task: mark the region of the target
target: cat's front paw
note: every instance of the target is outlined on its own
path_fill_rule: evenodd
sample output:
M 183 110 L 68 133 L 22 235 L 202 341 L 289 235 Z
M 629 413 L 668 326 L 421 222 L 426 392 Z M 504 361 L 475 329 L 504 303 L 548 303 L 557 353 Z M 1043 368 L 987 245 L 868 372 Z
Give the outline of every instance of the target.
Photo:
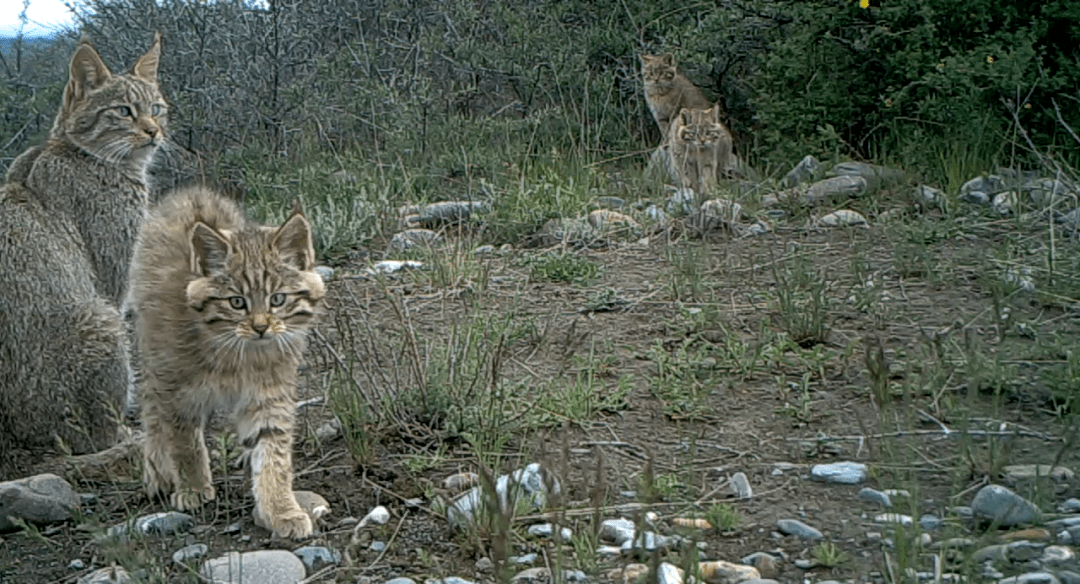
M 207 486 L 200 489 L 179 489 L 172 493 L 170 497 L 170 502 L 172 507 L 180 511 L 194 510 L 200 507 L 206 502 L 214 500 L 216 496 L 216 489 L 212 486 Z
M 275 537 L 297 539 L 302 539 L 311 535 L 313 531 L 313 525 L 311 517 L 304 511 L 298 507 L 287 511 L 278 513 L 259 512 L 257 507 L 254 513 L 255 523 L 259 526 L 272 531 Z

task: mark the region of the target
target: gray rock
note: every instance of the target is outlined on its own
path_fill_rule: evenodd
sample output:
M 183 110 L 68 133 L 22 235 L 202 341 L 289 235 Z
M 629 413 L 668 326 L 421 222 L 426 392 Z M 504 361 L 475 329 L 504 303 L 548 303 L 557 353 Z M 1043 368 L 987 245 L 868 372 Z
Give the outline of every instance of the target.
M 307 569 L 309 574 L 316 572 L 327 566 L 340 564 L 341 560 L 341 556 L 338 551 L 322 546 L 305 546 L 292 551 L 301 561 Z
M 781 519 L 776 522 L 777 529 L 782 533 L 789 535 L 794 535 L 804 540 L 817 541 L 823 539 L 823 534 L 818 530 L 798 520 L 792 519 Z
M 474 565 L 474 569 L 482 573 L 491 572 L 494 568 L 494 562 L 489 558 L 485 556 L 477 560 Z M 513 561 L 513 558 L 510 558 L 510 561 Z
M 925 185 L 918 185 L 913 192 L 913 196 L 916 202 L 927 207 L 936 207 L 940 206 L 946 197 L 945 193 L 938 189 Z
M 780 584 L 779 582 L 773 579 L 763 578 L 756 578 L 758 579 L 744 580 L 738 584 Z
M 649 205 L 644 211 L 645 215 L 651 220 L 655 222 L 664 222 L 667 218 L 665 212 L 661 209 L 655 205 Z
M 1025 464 L 1021 465 L 1009 465 L 1004 467 L 1003 471 L 1005 478 L 1016 481 L 1029 480 L 1039 478 L 1049 478 L 1055 481 L 1067 481 L 1072 480 L 1074 474 L 1072 470 L 1067 467 L 1037 464 Z
M 473 255 L 480 256 L 488 256 L 496 254 L 498 250 L 494 245 L 486 244 L 480 246 L 476 248 L 472 251 Z
M 658 567 L 656 578 L 656 584 L 683 584 L 684 580 L 682 571 L 677 567 L 667 562 L 662 562 Z
M 382 541 L 372 541 L 368 547 L 368 549 L 377 553 L 381 553 L 387 549 L 387 543 Z
M 512 578 L 511 582 L 517 584 L 548 584 L 552 581 L 550 571 L 545 567 L 536 567 L 527 569 L 517 574 Z M 588 581 L 588 577 L 582 572 L 577 570 L 563 570 L 563 582 L 584 582 Z
M 988 561 L 1004 560 L 1008 559 L 1006 546 L 1002 544 L 993 544 L 979 549 L 972 554 L 971 558 L 974 563 L 982 563 Z
M 874 517 L 875 522 L 893 524 L 904 526 L 910 526 L 914 525 L 914 521 L 911 516 L 897 513 L 886 513 L 882 514 L 879 514 Z
M 313 268 L 313 271 L 320 276 L 320 277 L 325 283 L 333 279 L 335 272 L 334 268 L 327 266 L 320 265 Z
M 974 178 L 968 181 L 961 187 L 959 196 L 960 200 L 967 203 L 982 204 L 987 204 L 993 196 L 1000 192 L 1007 190 L 1005 182 L 1000 176 L 994 175 L 989 175 Z
M 1070 498 L 1058 505 L 1057 510 L 1062 513 L 1075 513 L 1080 512 L 1080 499 L 1074 498 Z
M 923 514 L 919 520 L 919 524 L 922 529 L 926 531 L 934 531 L 944 525 L 944 521 L 936 516 L 929 514 Z
M 790 171 L 782 178 L 781 185 L 785 188 L 791 188 L 810 181 L 821 174 L 821 163 L 813 155 L 807 155 Z
M 874 503 L 887 508 L 892 506 L 890 497 L 885 493 L 868 487 L 864 487 L 859 491 L 858 496 L 860 499 Z
M 970 506 L 953 506 L 948 509 L 951 513 L 962 519 L 970 519 L 974 517 L 974 512 Z
M 548 523 L 543 524 L 530 525 L 527 529 L 528 533 L 536 537 L 553 538 L 555 531 L 555 525 Z M 563 542 L 569 542 L 572 538 L 572 530 L 567 527 L 563 527 L 558 531 Z
M 1076 554 L 1071 548 L 1057 545 L 1053 545 L 1045 548 L 1042 553 L 1040 560 L 1043 564 L 1053 566 L 1067 564 L 1073 562 L 1076 558 Z
M 454 576 L 438 579 L 431 579 L 425 580 L 425 584 L 476 584 L 475 582 L 458 577 Z
M 413 579 L 405 577 L 399 577 L 395 578 L 386 581 L 382 584 L 417 584 Z
M 576 244 L 593 242 L 600 238 L 600 233 L 584 219 L 570 218 L 554 218 L 547 221 L 532 239 L 533 246 L 547 247 L 560 244 Z
M 1054 575 L 1048 572 L 1033 572 L 1007 578 L 999 579 L 997 584 L 1060 584 L 1061 581 Z
M 871 190 L 876 190 L 903 182 L 907 177 L 906 173 L 899 169 L 859 162 L 849 161 L 835 164 L 830 172 L 836 176 L 845 176 L 860 177 L 864 179 Z
M 418 247 L 424 247 L 433 245 L 439 242 L 441 238 L 438 233 L 429 229 L 421 229 L 409 229 L 395 234 L 390 241 L 389 247 L 394 250 L 402 251 Z
M 195 526 L 195 520 L 193 516 L 180 512 L 171 511 L 149 514 L 136 519 L 134 526 L 142 533 L 148 535 L 154 535 L 167 536 L 185 533 Z
M 764 552 L 756 552 L 740 559 L 741 563 L 756 568 L 761 576 L 770 577 L 778 575 L 781 561 L 780 558 Z
M 827 214 L 821 217 L 818 222 L 820 226 L 833 228 L 850 227 L 868 228 L 869 224 L 865 217 L 861 213 L 846 209 L 842 209 Z
M 1005 555 L 1010 561 L 1018 563 L 1023 562 L 1041 556 L 1043 549 L 1046 545 L 1036 542 L 1031 542 L 1027 540 L 1018 540 L 1020 541 L 1011 542 L 1005 545 Z
M 510 562 L 519 565 L 527 565 L 535 563 L 539 557 L 537 553 L 529 553 L 519 556 L 511 556 L 509 559 Z
M 77 558 L 70 561 L 67 568 L 74 570 L 80 570 L 85 569 L 85 563 L 81 559 Z
M 557 480 L 537 463 L 532 463 L 524 468 L 516 470 L 512 474 L 500 476 L 496 481 L 496 493 L 501 510 L 505 512 L 516 508 L 523 501 L 535 510 L 542 509 L 546 504 L 548 495 L 560 493 L 560 486 Z M 481 486 L 477 486 L 458 497 L 449 505 L 446 511 L 448 520 L 452 526 L 462 528 L 472 523 L 477 512 L 481 511 L 485 503 Z
M 971 508 L 975 516 L 991 521 L 1001 526 L 1006 527 L 1018 525 L 1032 524 L 1039 521 L 1041 514 L 1035 505 L 1006 488 L 998 485 L 990 484 L 980 489 L 971 503 Z
M 810 570 L 814 568 L 818 565 L 817 561 L 812 559 L 806 558 L 798 558 L 793 561 L 793 563 L 796 567 L 803 570 Z
M 489 210 L 490 206 L 486 203 L 481 201 L 444 201 L 430 204 L 421 209 L 419 215 L 419 222 L 423 225 L 430 227 L 453 223 L 470 219 L 474 215 Z
M 618 209 L 625 206 L 625 200 L 620 197 L 614 196 L 600 196 L 598 199 L 598 203 L 602 208 Z
M 609 519 L 602 521 L 600 529 L 600 535 L 601 539 L 621 545 L 625 542 L 633 539 L 635 534 L 635 526 L 634 522 L 627 519 Z
M 738 498 L 743 499 L 748 499 L 753 497 L 753 489 L 745 473 L 741 472 L 738 472 L 730 477 L 730 483 L 733 494 Z
M 305 578 L 306 573 L 304 564 L 297 556 L 287 550 L 260 550 L 243 553 L 229 551 L 227 555 L 205 561 L 200 570 L 200 575 L 214 583 L 223 584 L 242 584 L 259 583 L 294 584 Z
M 370 525 L 384 525 L 390 520 L 390 513 L 386 507 L 379 505 L 371 510 L 365 517 L 361 519 L 357 525 L 356 529 L 360 529 Z
M 18 528 L 11 518 L 33 524 L 46 524 L 65 521 L 72 517 L 72 512 L 80 507 L 80 499 L 66 480 L 53 474 L 42 474 L 26 478 L 0 483 L 0 533 Z
M 182 548 L 176 551 L 172 556 L 173 563 L 182 564 L 204 557 L 208 552 L 208 545 L 201 543 L 197 543 Z
M 962 202 L 978 206 L 986 206 L 991 204 L 991 199 L 989 195 L 980 191 L 971 191 L 971 192 L 960 195 L 959 200 Z
M 815 479 L 833 483 L 850 484 L 857 484 L 862 482 L 866 479 L 867 473 L 867 468 L 865 464 L 852 462 L 840 462 L 834 463 L 814 465 L 811 470 L 811 476 Z
M 134 580 L 128 572 L 123 568 L 119 566 L 110 566 L 112 567 L 102 568 L 78 578 L 77 584 L 134 584 Z
M 1011 215 L 1015 212 L 1019 201 L 1019 195 L 1014 191 L 1007 191 L 994 195 L 991 204 L 994 211 L 1000 215 L 1004 216 Z
M 693 190 L 688 188 L 678 188 L 669 198 L 666 205 L 667 212 L 677 214 L 688 215 L 693 211 L 694 203 L 696 196 Z
M 1056 572 L 1056 574 L 1063 584 L 1080 584 L 1080 573 L 1075 572 L 1070 570 L 1060 570 Z

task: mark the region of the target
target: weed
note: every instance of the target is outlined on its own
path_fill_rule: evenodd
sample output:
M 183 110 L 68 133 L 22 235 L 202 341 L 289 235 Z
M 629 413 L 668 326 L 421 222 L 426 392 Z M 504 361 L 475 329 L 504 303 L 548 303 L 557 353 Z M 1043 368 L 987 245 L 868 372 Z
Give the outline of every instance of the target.
M 705 511 L 704 518 L 718 531 L 724 533 L 736 531 L 740 526 L 742 522 L 742 517 L 734 506 L 726 503 L 715 503 Z
M 650 387 L 654 395 L 661 401 L 665 414 L 675 419 L 690 419 L 706 417 L 710 412 L 706 399 L 719 384 L 718 374 L 706 360 L 705 349 L 693 343 L 691 338 L 682 341 L 672 353 L 668 352 L 660 342 L 655 343 L 650 351 L 650 357 L 656 367 L 656 376 L 650 379 Z
M 558 282 L 584 285 L 593 281 L 599 275 L 600 269 L 596 263 L 587 258 L 568 251 L 565 250 L 542 255 L 532 259 L 527 262 L 530 272 L 530 279 L 534 281 L 541 281 Z
M 831 542 L 823 542 L 812 548 L 811 555 L 818 565 L 831 569 L 839 567 L 848 563 L 851 559 L 850 555 L 835 544 Z
M 772 261 L 772 271 L 776 284 L 774 318 L 781 329 L 785 331 L 793 342 L 801 347 L 809 347 L 826 341 L 829 331 L 829 314 L 830 302 L 828 294 L 828 280 L 803 256 L 793 256 L 781 261 Z

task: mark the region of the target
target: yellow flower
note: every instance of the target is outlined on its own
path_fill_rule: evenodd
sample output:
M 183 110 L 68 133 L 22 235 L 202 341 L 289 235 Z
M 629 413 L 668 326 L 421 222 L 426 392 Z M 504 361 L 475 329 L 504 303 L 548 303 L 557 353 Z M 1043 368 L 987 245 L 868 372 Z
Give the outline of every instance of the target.
M 1023 107 L 1025 108 L 1023 109 L 1031 109 L 1032 105 L 1029 103 L 1025 103 Z
M 893 101 L 889 98 L 884 99 L 884 103 L 887 108 L 891 108 L 893 104 Z
M 988 55 L 986 60 L 988 64 L 993 64 L 995 60 L 993 56 L 992 55 Z
M 865 9 L 869 8 L 869 4 L 870 4 L 869 0 L 860 0 L 859 4 L 861 8 Z

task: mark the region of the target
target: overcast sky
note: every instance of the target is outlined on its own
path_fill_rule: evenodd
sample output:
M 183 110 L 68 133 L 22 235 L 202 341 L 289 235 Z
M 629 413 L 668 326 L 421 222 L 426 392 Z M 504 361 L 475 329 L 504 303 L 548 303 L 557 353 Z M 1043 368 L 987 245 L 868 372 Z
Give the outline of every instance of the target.
M 23 33 L 29 36 L 43 36 L 51 34 L 60 26 L 70 23 L 70 14 L 64 4 L 63 0 L 31 0 L 27 11 L 28 21 Z M 0 0 L 0 37 L 6 37 L 13 36 L 17 33 L 19 24 L 19 15 L 23 9 L 23 0 Z

